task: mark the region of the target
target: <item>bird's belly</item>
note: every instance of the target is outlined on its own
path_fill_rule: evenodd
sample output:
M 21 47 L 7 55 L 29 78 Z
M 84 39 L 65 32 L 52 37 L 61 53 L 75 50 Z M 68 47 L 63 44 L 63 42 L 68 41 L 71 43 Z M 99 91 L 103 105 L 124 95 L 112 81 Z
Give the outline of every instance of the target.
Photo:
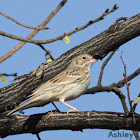
M 66 101 L 72 100 L 76 98 L 77 98 L 83 94 L 86 89 L 87 88 L 82 87 L 79 89 L 76 88 L 71 91 L 70 91 L 66 93 L 65 92 L 63 96 L 65 100 Z
M 59 101 L 59 99 L 64 99 L 66 101 L 72 100 L 76 98 L 77 98 L 82 95 L 87 88 L 89 84 L 88 82 L 87 84 L 80 86 L 82 85 L 75 85 L 71 86 L 70 84 L 70 86 L 68 85 L 65 87 L 60 89 L 62 89 L 60 93 L 59 91 L 59 95 L 57 91 L 55 91 L 53 95 L 55 96 L 52 96 L 51 101 Z

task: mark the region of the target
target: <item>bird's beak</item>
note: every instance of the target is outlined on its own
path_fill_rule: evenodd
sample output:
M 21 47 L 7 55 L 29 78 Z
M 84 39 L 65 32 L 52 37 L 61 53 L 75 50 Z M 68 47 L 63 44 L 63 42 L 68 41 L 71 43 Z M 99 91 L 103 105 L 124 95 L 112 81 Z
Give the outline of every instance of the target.
M 91 61 L 90 59 L 90 63 L 94 63 L 98 61 L 99 60 L 93 58 Z

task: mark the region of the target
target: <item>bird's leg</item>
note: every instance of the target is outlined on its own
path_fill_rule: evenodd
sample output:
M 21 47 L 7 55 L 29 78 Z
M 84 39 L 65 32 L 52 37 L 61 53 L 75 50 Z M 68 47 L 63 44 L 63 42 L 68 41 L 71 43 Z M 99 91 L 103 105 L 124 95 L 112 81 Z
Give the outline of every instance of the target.
M 71 110 L 69 110 L 68 113 L 72 111 L 78 111 L 78 109 L 65 102 L 63 102 L 65 101 L 60 99 L 59 101 L 63 104 L 73 109 Z
M 56 109 L 58 113 L 59 111 L 60 113 L 60 111 L 54 103 L 55 102 L 51 102 Z

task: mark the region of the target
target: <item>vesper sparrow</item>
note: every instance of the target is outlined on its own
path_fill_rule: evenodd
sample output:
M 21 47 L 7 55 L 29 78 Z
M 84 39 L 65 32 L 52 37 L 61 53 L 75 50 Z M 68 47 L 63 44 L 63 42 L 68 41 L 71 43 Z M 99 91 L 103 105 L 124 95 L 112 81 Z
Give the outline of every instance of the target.
M 17 111 L 33 107 L 42 106 L 43 106 L 51 102 L 58 101 L 74 110 L 75 111 L 79 111 L 74 107 L 65 102 L 66 101 L 72 100 L 82 95 L 87 88 L 90 82 L 90 69 L 93 63 L 95 63 L 97 60 L 92 57 L 91 55 L 87 54 L 82 54 L 74 58 L 66 70 L 63 71 L 59 74 L 42 85 L 35 90 L 35 92 L 30 95 L 31 98 L 27 101 L 11 111 L 6 115 L 9 115 Z

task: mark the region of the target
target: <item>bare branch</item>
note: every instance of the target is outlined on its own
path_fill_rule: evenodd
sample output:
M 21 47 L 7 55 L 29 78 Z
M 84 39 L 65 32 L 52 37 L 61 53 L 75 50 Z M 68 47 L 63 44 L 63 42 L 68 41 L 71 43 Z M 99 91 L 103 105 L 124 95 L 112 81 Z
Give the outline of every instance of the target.
M 125 113 L 129 113 L 129 111 L 125 100 L 125 96 L 121 91 L 119 88 L 115 87 L 112 89 L 114 89 L 114 93 L 119 97 L 123 106 L 124 111 Z
M 49 27 L 34 27 L 26 25 L 18 21 L 7 15 L 1 12 L 0 13 L 0 14 L 9 19 L 22 26 L 27 28 L 39 30 L 49 29 Z
M 125 95 L 123 94 L 119 88 L 115 87 L 113 87 L 114 90 L 113 91 L 120 99 L 125 113 L 128 114 L 129 112 L 125 99 Z M 116 50 L 114 50 L 104 62 L 101 68 L 101 70 L 98 82 L 98 87 L 101 87 L 102 86 L 101 83 L 103 72 L 105 67 L 109 61 L 112 57 Z M 138 132 L 133 130 L 133 133 L 136 139 L 140 139 L 138 133 Z M 117 19 L 115 25 L 118 21 L 122 20 L 126 20 L 126 16 L 125 18 L 121 18 Z M 135 111 L 135 106 L 138 104 L 134 104 L 133 108 Z
M 119 88 L 115 87 L 113 87 L 113 91 L 120 99 L 125 113 L 128 114 L 129 112 L 125 99 L 125 95 L 123 94 Z M 98 82 L 98 87 L 101 87 L 101 82 L 104 69 L 107 64 L 112 57 L 115 52 L 114 50 L 104 62 L 101 68 L 101 70 Z M 138 132 L 133 130 L 134 135 L 136 139 L 140 139 L 139 138 Z M 120 20 L 122 20 L 122 18 L 117 21 L 118 22 Z M 134 110 L 135 106 L 135 104 L 133 108 Z M 123 59 L 122 60 L 123 62 Z M 124 65 L 124 62 L 123 63 Z M 126 80 L 126 77 L 125 78 Z
M 140 74 L 140 69 L 139 67 L 136 71 L 129 76 L 127 77 L 127 81 L 129 81 L 133 79 Z M 121 79 L 118 83 L 114 84 L 119 88 L 123 87 L 126 83 L 125 78 L 122 80 Z
M 98 86 L 101 86 L 101 82 L 103 74 L 104 69 L 107 64 L 114 54 L 115 52 L 114 50 L 104 62 L 101 68 L 101 69 L 98 81 Z
M 13 76 L 17 77 L 17 73 L 11 74 L 1 73 L 3 74 L 0 74 L 1 77 L 1 75 L 5 76 Z
M 123 59 L 121 55 L 120 57 L 121 58 L 124 68 L 124 74 L 123 74 L 125 81 L 127 89 L 128 99 L 129 99 L 130 109 L 133 114 L 133 112 L 132 103 L 130 97 L 130 93 L 129 89 L 130 83 L 128 83 L 127 74 L 126 68 L 126 64 L 125 64 Z
M 120 21 L 122 21 L 120 20 L 126 21 L 128 17 L 121 17 L 117 19 L 114 24 L 116 24 Z
M 94 94 L 98 92 L 102 92 L 106 91 L 107 92 L 114 91 L 114 87 L 120 88 L 124 86 L 125 84 L 125 79 L 122 79 L 124 80 L 120 80 L 118 83 L 114 83 L 108 86 L 96 86 L 86 90 L 85 94 Z M 134 73 L 127 77 L 127 80 L 130 81 L 130 80 L 135 78 L 136 77 L 140 74 L 140 68 L 138 68 Z
M 109 11 L 105 11 L 101 16 L 96 19 L 92 21 L 90 21 L 85 25 L 79 28 L 77 28 L 72 31 L 68 33 L 65 33 L 60 36 L 47 40 L 40 40 L 42 41 L 36 40 L 32 40 L 29 38 L 28 37 L 26 38 L 21 37 L 17 36 L 7 33 L 0 31 L 0 35 L 8 37 L 14 39 L 21 41 L 32 43 L 39 44 L 45 44 L 53 42 L 59 40 L 63 39 L 66 35 L 69 36 L 77 32 L 86 28 L 90 25 L 103 19 L 103 17 L 104 17 L 109 14 L 113 12 L 117 9 L 118 9 L 118 7 L 114 9 L 114 6 L 113 9 L 112 9 Z
M 62 0 L 62 2 L 54 9 L 56 10 L 53 10 L 49 16 L 37 27 L 44 27 L 56 14 L 65 4 L 67 1 L 68 0 Z M 22 46 L 26 44 L 26 42 L 22 42 L 20 43 L 14 48 L 6 54 L 0 58 L 0 63 L 4 61 L 4 60 L 8 58 L 21 48 Z M 35 30 L 29 35 L 28 35 L 27 39 L 30 39 L 34 37 L 40 30 Z
M 112 91 L 119 97 L 123 106 L 124 112 L 128 114 L 129 112 L 125 99 L 125 95 L 122 93 L 118 87 L 113 87 L 113 90 L 110 91 Z M 139 69 L 129 76 L 128 79 L 126 76 L 124 80 L 120 80 L 123 81 L 125 80 L 125 83 L 127 78 L 127 82 L 128 81 L 134 78 L 138 75 L 138 72 L 140 75 L 140 67 Z M 137 140 L 139 140 L 140 138 L 138 134 L 138 132 L 133 130 L 134 135 Z M 134 112 L 135 109 L 135 105 L 134 103 L 133 110 Z M 120 83 L 122 82 L 117 82 Z
M 41 139 L 38 133 L 36 135 L 38 139 L 38 140 L 42 140 Z
M 53 60 L 55 60 L 51 54 L 49 50 L 46 49 L 43 45 L 39 44 L 38 44 L 46 53 L 45 57 L 46 56 L 49 55 L 49 57 Z

